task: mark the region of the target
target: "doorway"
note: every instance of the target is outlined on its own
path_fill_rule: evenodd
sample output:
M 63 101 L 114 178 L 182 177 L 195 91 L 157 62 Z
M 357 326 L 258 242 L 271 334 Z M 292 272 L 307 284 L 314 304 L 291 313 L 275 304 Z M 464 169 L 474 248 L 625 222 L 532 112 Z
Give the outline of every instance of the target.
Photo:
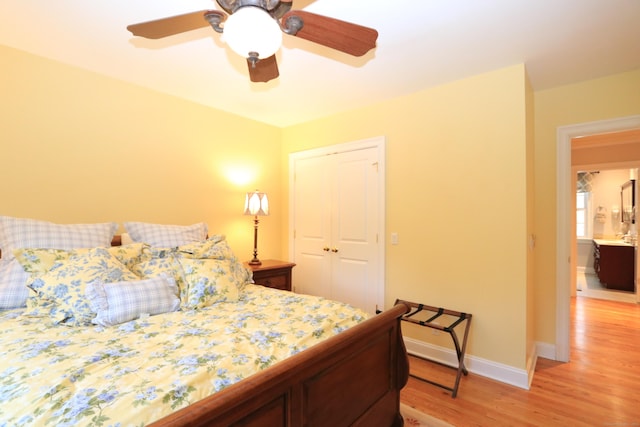
M 640 129 L 640 116 L 633 116 L 623 118 L 559 127 L 557 132 L 556 185 L 556 201 L 557 205 L 556 222 L 556 246 L 557 250 L 556 267 L 556 361 L 569 362 L 570 326 L 570 308 L 572 276 L 575 277 L 575 270 L 572 266 L 572 243 L 575 238 L 575 231 L 572 226 L 572 216 L 576 216 L 573 202 L 575 193 L 572 189 L 573 176 L 572 169 L 571 142 L 573 138 L 588 135 L 593 135 L 610 132 L 618 132 L 636 129 Z M 619 167 L 634 167 L 627 163 Z
M 580 220 L 577 224 L 577 248 L 573 263 L 576 268 L 576 282 L 572 289 L 572 296 L 602 299 L 630 303 L 636 303 L 636 292 L 637 272 L 635 267 L 634 244 L 630 236 L 636 235 L 635 224 L 631 224 L 630 217 L 620 215 L 624 205 L 621 200 L 621 187 L 632 179 L 637 179 L 638 168 L 612 168 L 604 164 L 595 170 L 573 164 L 577 185 L 577 216 Z M 581 147 L 572 147 L 577 152 Z M 632 200 L 628 200 L 629 207 Z M 625 234 L 628 241 L 624 241 Z M 586 157 L 578 155 L 573 157 Z

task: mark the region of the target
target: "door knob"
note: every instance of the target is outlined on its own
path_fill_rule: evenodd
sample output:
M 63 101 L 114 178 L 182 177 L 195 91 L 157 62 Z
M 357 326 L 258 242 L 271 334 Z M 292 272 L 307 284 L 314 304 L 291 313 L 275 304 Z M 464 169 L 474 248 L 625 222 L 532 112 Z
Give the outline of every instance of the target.
M 330 250 L 334 253 L 337 253 L 338 252 L 338 248 L 334 248 Z
M 323 251 L 327 252 L 330 251 L 330 248 L 328 247 L 325 247 L 324 246 Z

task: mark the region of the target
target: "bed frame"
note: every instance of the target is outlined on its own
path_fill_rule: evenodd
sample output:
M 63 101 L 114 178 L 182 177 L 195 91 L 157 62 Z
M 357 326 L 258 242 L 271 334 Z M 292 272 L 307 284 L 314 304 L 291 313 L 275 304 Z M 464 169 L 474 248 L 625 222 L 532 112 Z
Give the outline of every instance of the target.
M 390 309 L 316 345 L 151 424 L 155 427 L 170 426 L 247 426 L 251 427 L 276 426 L 296 427 L 301 426 L 382 426 L 399 427 L 405 425 L 400 412 L 400 390 L 407 384 L 409 371 L 408 357 L 401 332 L 401 317 L 411 309 L 401 302 Z M 112 243 L 115 247 L 121 244 L 121 236 L 115 236 Z
M 401 333 L 400 319 L 410 309 L 405 304 L 399 304 L 370 319 L 245 379 L 221 391 L 157 421 L 149 426 L 292 426 L 403 426 L 404 422 L 399 410 L 400 392 L 408 380 L 408 359 Z

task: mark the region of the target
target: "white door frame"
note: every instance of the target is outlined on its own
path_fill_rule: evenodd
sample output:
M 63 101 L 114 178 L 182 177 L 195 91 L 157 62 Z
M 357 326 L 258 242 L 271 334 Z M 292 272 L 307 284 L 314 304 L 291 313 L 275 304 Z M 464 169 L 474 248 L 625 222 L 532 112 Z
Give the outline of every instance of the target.
M 610 132 L 614 132 L 635 129 L 640 127 L 640 115 L 614 119 L 557 127 L 557 154 L 556 201 L 557 205 L 556 224 L 557 228 L 556 243 L 557 252 L 556 267 L 556 361 L 569 362 L 570 344 L 570 334 L 571 258 L 571 244 L 572 240 L 571 215 L 575 214 L 571 210 L 571 181 L 572 177 L 571 156 L 571 139 L 575 137 Z
M 378 207 L 378 257 L 379 261 L 377 271 L 379 287 L 376 291 L 377 295 L 376 304 L 381 311 L 385 309 L 384 303 L 386 295 L 385 275 L 386 259 L 385 255 L 386 215 L 386 167 L 385 163 L 386 155 L 386 141 L 384 136 L 380 136 L 361 140 L 321 147 L 289 154 L 289 228 L 288 232 L 289 240 L 289 259 L 293 260 L 295 255 L 294 222 L 294 214 L 295 202 L 293 189 L 295 185 L 294 181 L 295 161 L 299 159 L 355 151 L 370 148 L 377 148 L 378 158 L 378 186 L 379 190 Z

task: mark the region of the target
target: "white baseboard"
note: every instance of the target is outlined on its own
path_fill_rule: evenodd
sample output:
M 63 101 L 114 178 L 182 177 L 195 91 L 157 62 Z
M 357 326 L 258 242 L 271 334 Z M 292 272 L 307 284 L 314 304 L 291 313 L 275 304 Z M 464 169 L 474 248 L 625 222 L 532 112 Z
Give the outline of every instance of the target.
M 535 367 L 535 363 L 536 359 L 535 354 L 527 364 L 527 369 L 520 369 L 509 366 L 471 355 L 466 354 L 465 357 L 465 366 L 469 372 L 489 378 L 524 389 L 529 389 Z M 435 345 L 404 336 L 404 340 L 408 353 L 414 355 L 438 362 L 445 365 L 457 368 L 457 357 L 455 351 L 451 349 Z
M 577 273 L 588 274 L 595 275 L 595 268 L 594 270 L 593 266 L 587 267 L 583 266 L 581 267 L 577 267 L 576 269 Z
M 536 352 L 538 356 L 543 358 L 552 360 L 556 360 L 556 349 L 555 345 L 546 343 L 536 342 Z

